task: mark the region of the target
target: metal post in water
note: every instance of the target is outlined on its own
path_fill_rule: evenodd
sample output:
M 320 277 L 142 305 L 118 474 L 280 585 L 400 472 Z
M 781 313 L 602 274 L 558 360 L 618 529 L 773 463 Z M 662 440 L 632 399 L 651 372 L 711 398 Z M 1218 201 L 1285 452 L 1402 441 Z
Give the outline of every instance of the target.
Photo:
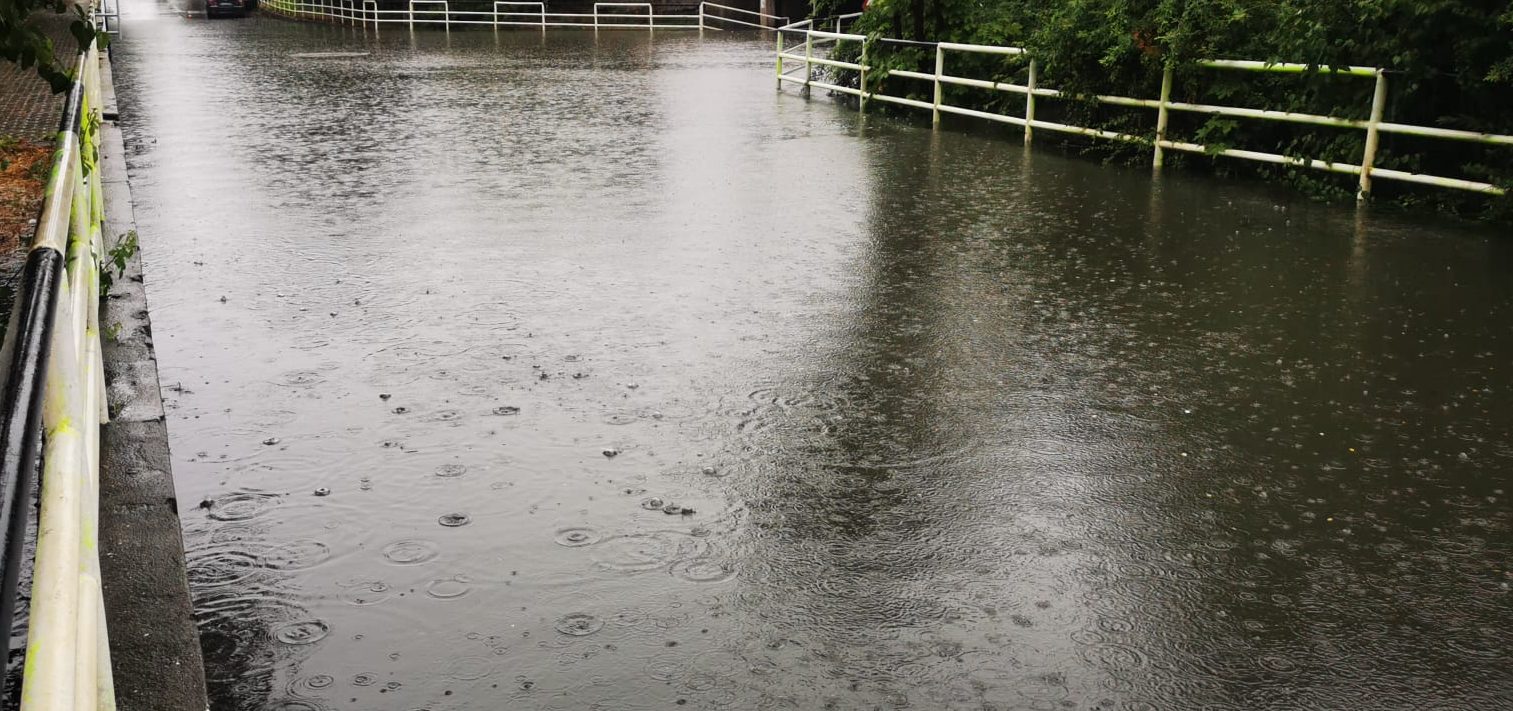
M 776 40 L 776 84 L 779 91 L 782 89 L 783 63 L 783 53 L 784 49 L 783 34 L 781 30 L 778 30 Z
M 803 94 L 806 99 L 811 95 L 810 84 L 812 80 L 812 30 L 806 29 L 805 42 L 805 79 L 803 89 Z
M 1038 63 L 1033 57 L 1030 61 L 1026 97 L 1024 136 L 1024 141 L 1027 146 L 1032 142 L 1033 130 L 1033 124 L 1035 120 L 1035 92 L 1037 87 Z
M 1377 69 L 1376 74 L 1376 82 L 1364 149 L 1357 197 L 1358 201 L 1364 201 L 1369 198 L 1371 187 L 1371 173 L 1374 167 L 1375 156 L 1379 145 L 1379 126 L 1383 118 L 1387 89 L 1385 70 Z
M 940 108 L 942 101 L 942 78 L 944 71 L 945 56 L 943 48 L 937 43 L 936 54 L 933 95 L 932 128 L 938 129 L 940 122 Z
M 859 85 L 860 89 L 859 104 L 859 112 L 865 113 L 868 95 L 867 84 L 867 47 L 866 40 L 863 40 L 859 63 L 863 67 L 859 70 L 860 76 Z
M 1168 104 L 1170 99 L 1173 79 L 1173 68 L 1169 65 L 1164 68 L 1159 101 L 1153 161 L 1153 167 L 1158 170 L 1162 168 L 1164 163 L 1164 148 L 1162 144 L 1166 139 L 1169 116 Z

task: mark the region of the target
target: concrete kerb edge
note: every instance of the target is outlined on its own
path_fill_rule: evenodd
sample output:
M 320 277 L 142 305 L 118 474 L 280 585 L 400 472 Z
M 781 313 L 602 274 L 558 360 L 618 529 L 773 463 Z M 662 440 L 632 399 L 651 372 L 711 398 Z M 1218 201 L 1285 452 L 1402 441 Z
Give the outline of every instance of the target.
M 102 577 L 118 710 L 127 711 L 205 711 L 209 708 L 202 654 L 189 591 L 167 433 L 139 252 L 130 257 L 124 275 L 115 281 L 101 308 L 102 348 L 112 422 L 102 428 L 100 474 L 101 506 L 99 526 Z M 115 120 L 102 123 L 101 179 L 105 192 L 105 248 L 136 227 L 121 130 Z M 109 60 L 102 61 L 102 108 L 105 115 L 119 118 Z

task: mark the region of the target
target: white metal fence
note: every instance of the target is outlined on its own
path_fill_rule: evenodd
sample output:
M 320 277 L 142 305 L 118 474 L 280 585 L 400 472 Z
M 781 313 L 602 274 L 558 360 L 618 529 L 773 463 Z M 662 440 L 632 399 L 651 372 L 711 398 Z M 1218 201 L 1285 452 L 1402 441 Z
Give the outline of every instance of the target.
M 336 23 L 377 29 L 384 24 L 404 24 L 412 31 L 417 23 L 438 24 L 448 31 L 454 26 L 565 28 L 597 30 L 734 30 L 752 28 L 774 31 L 787 22 L 788 18 L 710 2 L 700 2 L 697 14 L 655 14 L 653 4 L 641 2 L 597 2 L 589 13 L 549 12 L 545 2 L 496 1 L 486 10 L 453 10 L 450 0 L 407 0 L 405 7 L 381 9 L 378 0 L 283 0 L 262 0 L 261 6 L 271 12 L 293 18 L 331 21 Z
M 1038 85 L 1039 63 L 1024 48 L 950 43 L 905 43 L 933 47 L 935 58 L 934 73 L 890 69 L 886 76 L 913 79 L 934 84 L 931 102 L 868 91 L 867 36 L 840 32 L 841 22 L 857 15 L 838 17 L 833 30 L 816 29 L 816 20 L 807 20 L 780 27 L 777 36 L 777 84 L 780 90 L 785 83 L 801 85 L 806 95 L 812 86 L 858 97 L 861 111 L 873 100 L 930 111 L 937 127 L 943 112 L 1021 126 L 1027 143 L 1032 140 L 1034 128 L 1154 146 L 1153 165 L 1160 167 L 1168 150 L 1212 155 L 1357 175 L 1360 199 L 1369 196 L 1374 178 L 1500 195 L 1507 194 L 1504 188 L 1489 183 L 1382 168 L 1375 166 L 1381 134 L 1396 134 L 1497 146 L 1513 146 L 1513 136 L 1387 122 L 1383 120 L 1387 94 L 1388 71 L 1377 67 L 1322 67 L 1302 64 L 1233 60 L 1209 60 L 1198 63 L 1203 67 L 1218 70 L 1301 74 L 1320 73 L 1375 79 L 1375 86 L 1367 120 L 1304 113 L 1170 101 L 1174 77 L 1169 67 L 1164 73 L 1159 99 L 1146 99 L 1101 94 L 1090 98 L 1102 104 L 1156 110 L 1157 122 L 1154 136 L 1143 136 L 1036 119 L 1037 98 L 1068 99 L 1071 95 Z M 1323 126 L 1366 131 L 1361 163 L 1347 163 L 1170 140 L 1167 133 L 1171 111 Z M 947 60 L 952 53 L 988 54 L 1025 57 L 1028 61 L 1027 81 L 1023 85 L 946 74 Z M 944 104 L 942 88 L 948 84 L 1023 95 L 1025 100 L 1022 117 Z M 858 73 L 858 88 L 816 78 L 815 66 Z M 827 56 L 842 40 L 862 43 L 858 62 L 838 61 Z M 785 38 L 802 38 L 804 54 L 796 54 L 796 45 L 784 46 Z

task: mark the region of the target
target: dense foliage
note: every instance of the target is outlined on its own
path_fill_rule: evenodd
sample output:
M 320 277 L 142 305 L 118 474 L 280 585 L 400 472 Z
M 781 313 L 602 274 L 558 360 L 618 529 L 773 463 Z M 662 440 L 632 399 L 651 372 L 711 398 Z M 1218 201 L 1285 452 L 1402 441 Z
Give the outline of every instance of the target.
M 856 27 L 870 37 L 868 63 L 882 67 L 933 71 L 933 50 L 880 43 L 882 37 L 1023 46 L 1039 60 L 1043 85 L 1083 95 L 1098 93 L 1155 98 L 1164 66 L 1177 72 L 1173 99 L 1310 112 L 1365 119 L 1370 105 L 1372 80 L 1340 76 L 1259 75 L 1197 68 L 1194 61 L 1203 58 L 1259 59 L 1330 66 L 1363 65 L 1389 68 L 1389 121 L 1513 135 L 1513 0 L 873 0 Z M 1364 137 L 1361 131 L 1174 114 L 1174 138 L 1359 163 Z M 1385 135 L 1378 165 L 1513 185 L 1513 149 Z M 1075 102 L 1047 102 L 1061 119 L 1152 135 L 1155 113 Z M 1433 200 L 1448 210 L 1509 214 L 1509 201 L 1380 185 L 1400 201 Z M 950 74 L 975 77 L 1024 78 L 1023 60 L 952 54 Z M 1271 173 L 1323 194 L 1349 194 L 1348 180 L 1300 170 L 1264 168 Z M 1020 97 L 955 87 L 951 99 L 1017 111 Z M 890 77 L 871 88 L 923 98 L 930 89 L 922 82 Z M 1255 166 L 1213 161 L 1216 170 L 1256 170 Z M 1133 148 L 1101 144 L 1097 150 L 1128 151 Z M 816 15 L 833 11 L 821 3 Z
M 69 26 L 70 33 L 80 47 L 87 46 L 88 42 L 98 36 L 103 45 L 106 37 L 94 26 L 84 5 L 75 4 L 69 0 L 0 0 L 0 58 L 17 63 L 24 68 L 34 68 L 43 79 L 47 80 L 54 91 L 61 93 L 71 87 L 72 79 L 69 71 L 76 48 L 61 51 L 38 21 L 49 13 L 75 15 Z

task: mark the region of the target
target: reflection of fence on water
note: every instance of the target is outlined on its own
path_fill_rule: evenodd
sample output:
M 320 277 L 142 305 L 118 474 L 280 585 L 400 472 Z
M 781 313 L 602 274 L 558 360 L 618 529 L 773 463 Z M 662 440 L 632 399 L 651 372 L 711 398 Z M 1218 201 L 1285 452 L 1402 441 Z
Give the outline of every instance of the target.
M 452 9 L 453 0 L 408 0 L 402 8 L 382 9 L 378 0 L 263 0 L 261 6 L 270 12 L 298 19 L 321 19 L 349 25 L 378 28 L 383 24 L 401 23 L 413 30 L 416 22 L 439 24 L 448 31 L 452 26 L 517 27 L 604 29 L 637 29 L 730 30 L 750 28 L 776 31 L 788 18 L 710 2 L 699 2 L 697 14 L 657 14 L 651 2 L 596 2 L 590 12 L 549 12 L 544 2 L 498 1 L 479 10 Z

